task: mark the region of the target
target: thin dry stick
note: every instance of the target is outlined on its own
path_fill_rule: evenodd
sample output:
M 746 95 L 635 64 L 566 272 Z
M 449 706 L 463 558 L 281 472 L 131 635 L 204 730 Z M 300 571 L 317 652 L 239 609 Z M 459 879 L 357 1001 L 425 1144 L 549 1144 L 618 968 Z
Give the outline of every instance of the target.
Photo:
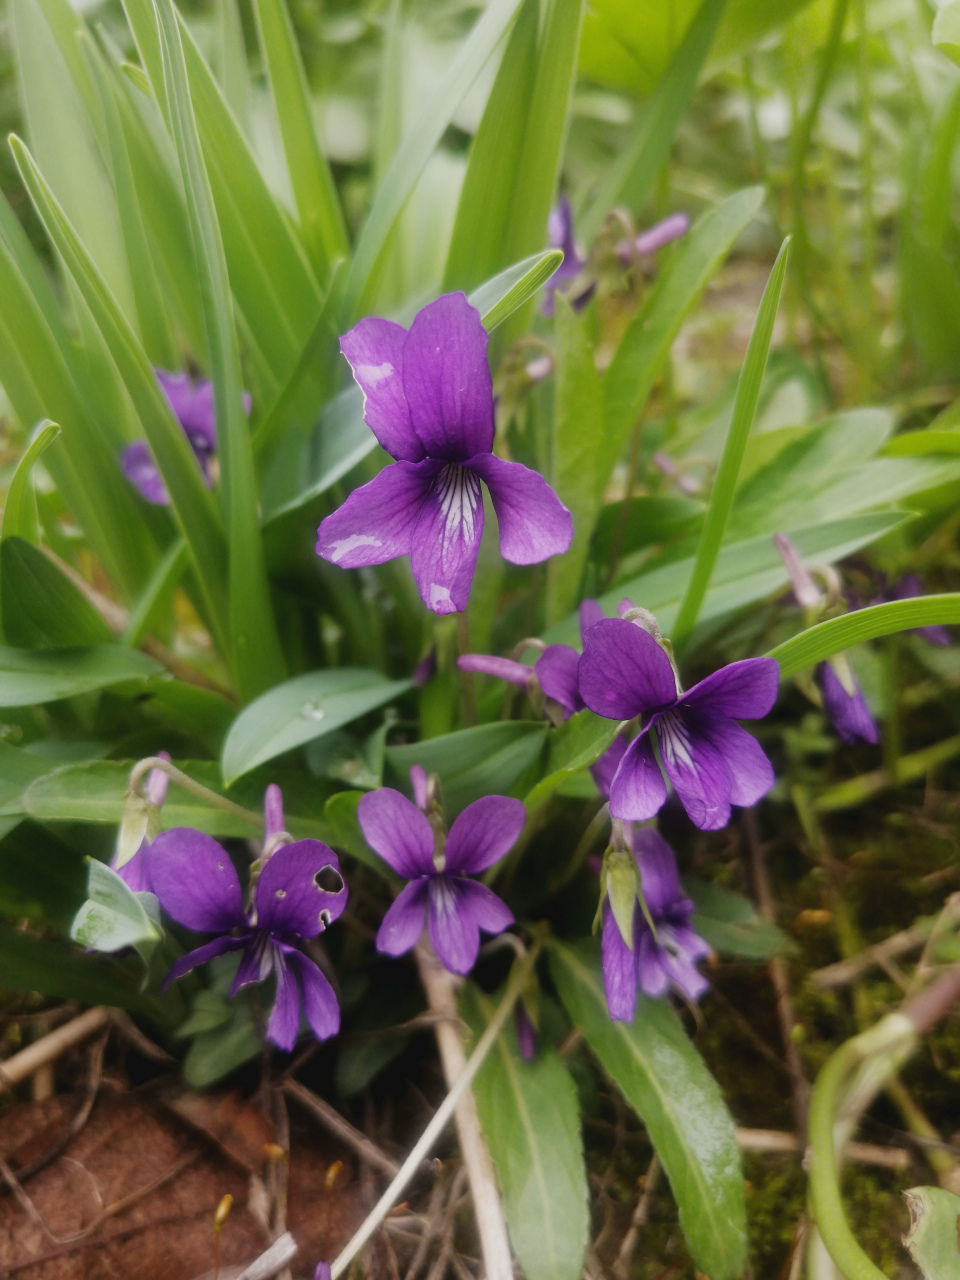
M 442 1220 L 441 1210 L 448 1188 L 443 1179 L 438 1177 L 432 1190 L 425 1219 L 424 1228 L 415 1252 L 407 1269 L 404 1280 L 416 1280 L 429 1248 Z M 456 1177 L 449 1192 L 452 1196 L 456 1187 Z
M 793 1037 L 795 1023 L 786 966 L 782 958 L 776 955 L 767 960 L 768 970 L 775 993 L 777 1014 L 784 1046 L 785 1061 L 790 1074 L 795 1118 L 798 1135 L 804 1135 L 806 1128 L 806 1117 L 810 1088 L 804 1072 L 801 1058 Z M 776 924 L 776 911 L 758 832 L 755 811 L 749 808 L 744 811 L 743 822 L 750 854 L 756 893 L 761 914 L 770 923 Z
M 440 1248 L 427 1276 L 427 1280 L 440 1280 L 444 1274 L 453 1251 L 456 1222 L 456 1212 L 461 1192 L 469 1174 L 464 1165 L 457 1173 L 453 1183 L 440 1230 L 441 1240 Z
M 642 1192 L 639 1198 L 613 1267 L 614 1280 L 628 1280 L 640 1233 L 647 1220 L 652 1199 L 660 1171 L 659 1157 L 654 1153 L 644 1178 Z
M 353 1148 L 360 1158 L 390 1177 L 394 1177 L 400 1168 L 399 1164 L 382 1151 L 380 1147 L 346 1120 L 329 1104 L 299 1082 L 293 1079 L 286 1079 L 282 1086 L 283 1094 L 296 1101 L 313 1115 L 332 1133 Z
M 89 1038 L 108 1024 L 111 1017 L 110 1009 L 100 1006 L 89 1010 L 57 1028 L 14 1055 L 0 1063 L 0 1084 L 8 1088 L 28 1078 L 40 1069 L 53 1062 L 69 1049 Z
M 509 1240 L 492 1161 L 480 1123 L 473 1094 L 468 1090 L 463 1095 L 456 1111 L 458 1136 L 473 1199 L 487 1280 L 511 1280 L 512 1268 Z M 430 942 L 424 934 L 414 951 L 421 979 L 431 1010 L 450 1019 L 438 1022 L 435 1032 L 447 1087 L 451 1089 L 466 1067 L 466 1053 L 454 1021 L 456 1017 L 456 980 L 440 963 Z
M 735 1131 L 736 1140 L 741 1149 L 763 1153 L 792 1153 L 803 1156 L 807 1146 L 794 1134 L 780 1131 L 757 1129 L 746 1129 L 738 1127 Z M 911 1153 L 903 1148 L 877 1146 L 873 1144 L 849 1142 L 844 1149 L 845 1157 L 857 1162 L 892 1169 L 907 1169 L 912 1163 Z
M 893 935 L 881 942 L 868 947 L 850 958 L 833 963 L 809 974 L 808 982 L 821 989 L 829 989 L 851 984 L 871 968 L 884 962 L 905 955 L 923 945 L 930 933 L 929 927 L 915 925 Z

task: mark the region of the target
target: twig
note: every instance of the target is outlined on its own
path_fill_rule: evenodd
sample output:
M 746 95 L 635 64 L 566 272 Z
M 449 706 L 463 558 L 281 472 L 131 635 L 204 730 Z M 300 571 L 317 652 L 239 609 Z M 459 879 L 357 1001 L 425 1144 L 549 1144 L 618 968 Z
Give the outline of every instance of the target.
M 448 1189 L 443 1180 L 438 1177 L 432 1190 L 427 1210 L 424 1228 L 415 1252 L 408 1266 L 404 1280 L 416 1280 L 427 1253 L 441 1221 L 441 1207 Z M 454 1179 L 448 1193 L 453 1196 L 456 1190 L 457 1178 Z M 465 1178 L 465 1171 L 461 1169 L 457 1174 L 463 1173 Z
M 810 1086 L 805 1075 L 801 1058 L 793 1037 L 795 1022 L 786 967 L 782 957 L 774 955 L 768 960 L 767 965 L 775 994 L 777 1014 L 784 1046 L 784 1056 L 791 1080 L 795 1120 L 798 1134 L 804 1134 L 806 1127 L 806 1115 L 810 1091 Z M 760 914 L 771 924 L 776 924 L 776 910 L 765 863 L 754 810 L 749 808 L 744 810 L 743 823 L 750 855 Z
M 658 1156 L 654 1153 L 643 1180 L 643 1187 L 626 1233 L 613 1266 L 613 1274 L 616 1280 L 628 1280 L 634 1255 L 641 1231 L 647 1220 L 654 1190 L 659 1177 L 660 1167 Z
M 855 981 L 875 965 L 881 965 L 885 961 L 905 955 L 923 945 L 930 935 L 931 930 L 929 922 L 924 925 L 916 924 L 895 934 L 881 942 L 868 947 L 855 956 L 831 964 L 809 974 L 808 982 L 821 989 L 829 989 L 850 984 Z
M 442 1280 L 453 1251 L 457 1204 L 463 1187 L 468 1177 L 468 1169 L 463 1165 L 455 1177 L 444 1214 L 440 1231 L 441 1237 L 441 1246 L 427 1276 L 427 1280 Z
M 739 1128 L 735 1130 L 736 1141 L 742 1150 L 771 1154 L 804 1154 L 807 1145 L 794 1134 L 780 1131 Z M 911 1153 L 904 1148 L 886 1147 L 865 1143 L 849 1142 L 844 1149 L 844 1156 L 857 1162 L 892 1169 L 904 1169 L 909 1167 L 912 1160 Z
M 375 1231 L 397 1197 L 417 1171 L 421 1161 L 445 1127 L 495 1042 L 526 984 L 538 958 L 542 943 L 539 938 L 529 949 L 526 959 L 515 967 L 504 994 L 490 1022 L 481 1036 L 463 1070 L 426 1127 L 423 1133 L 373 1210 L 331 1266 L 331 1280 L 338 1280 Z
M 8 1089 L 34 1074 L 39 1069 L 54 1061 L 69 1049 L 93 1035 L 109 1023 L 112 1012 L 105 1007 L 99 1006 L 89 1010 L 49 1033 L 4 1061 L 0 1065 L 0 1084 Z
M 459 1140 L 473 1199 L 487 1280 L 511 1280 L 512 1268 L 509 1240 L 491 1157 L 481 1127 L 472 1091 L 466 1091 L 457 1107 L 456 1120 Z M 423 935 L 415 950 L 415 956 L 430 1010 L 436 1013 L 456 1017 L 456 980 L 440 963 L 430 941 Z M 447 1086 L 451 1088 L 466 1068 L 466 1055 L 460 1035 L 451 1021 L 437 1022 L 435 1033 Z M 430 1280 L 438 1280 L 431 1271 Z
M 18 1181 L 4 1158 L 0 1155 L 0 1175 L 9 1188 L 23 1211 L 30 1220 L 42 1233 L 51 1242 L 58 1245 L 64 1243 L 64 1239 L 56 1236 L 50 1229 L 27 1193 Z
M 282 1084 L 282 1091 L 288 1097 L 296 1101 L 313 1115 L 332 1133 L 350 1146 L 365 1161 L 390 1177 L 396 1176 L 400 1166 L 379 1147 L 337 1112 L 332 1106 L 296 1080 L 288 1079 Z

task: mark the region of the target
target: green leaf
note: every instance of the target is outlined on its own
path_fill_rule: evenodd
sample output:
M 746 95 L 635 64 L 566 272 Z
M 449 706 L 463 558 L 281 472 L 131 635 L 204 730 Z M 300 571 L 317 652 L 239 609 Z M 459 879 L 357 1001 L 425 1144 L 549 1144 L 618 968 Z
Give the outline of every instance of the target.
M 573 949 L 557 942 L 549 944 L 550 971 L 567 1011 L 603 1067 L 642 1119 L 669 1179 L 686 1241 L 698 1268 L 713 1280 L 737 1280 L 747 1260 L 747 1242 L 743 1174 L 732 1121 L 719 1089 L 667 1001 L 654 1001 L 640 994 L 634 1023 L 612 1022 L 607 1011 L 597 945 L 590 940 Z
M 538 49 L 536 73 L 528 107 L 523 122 L 523 147 L 517 164 L 505 248 L 510 257 L 515 258 L 532 252 L 543 243 L 550 209 L 555 197 L 575 78 L 583 4 L 581 0 L 551 0 Z
M 170 607 L 174 594 L 190 562 L 189 548 L 183 538 L 176 538 L 171 544 L 130 611 L 127 627 L 123 635 L 123 642 L 132 647 L 138 647 L 165 610 Z
M 480 311 L 483 325 L 489 333 L 533 296 L 554 273 L 563 261 L 562 250 L 553 249 L 535 253 L 515 263 L 476 288 L 468 297 L 468 301 Z
M 595 763 L 611 744 L 618 728 L 617 722 L 603 718 L 587 709 L 572 716 L 563 724 L 549 733 L 545 775 L 527 795 L 524 800 L 529 815 L 533 815 L 555 790 L 576 773 Z
M 596 367 L 589 319 L 577 317 L 567 300 L 559 293 L 554 295 L 555 331 L 555 381 L 552 486 L 573 517 L 573 540 L 567 552 L 548 561 L 546 611 L 548 624 L 554 624 L 575 607 L 606 477 L 597 476 L 601 453 L 596 446 L 604 431 L 603 387 Z
M 365 792 L 357 790 L 339 792 L 330 797 L 324 809 L 324 819 L 327 830 L 326 842 L 347 852 L 394 884 L 399 884 L 398 878 L 386 862 L 368 846 L 363 836 L 357 816 L 358 806 Z
M 716 562 L 733 502 L 746 444 L 753 425 L 785 274 L 789 242 L 789 237 L 782 245 L 764 291 L 738 382 L 732 417 L 701 533 L 693 569 L 673 627 L 674 644 L 681 653 L 697 620 Z
M 46 229 L 98 325 L 138 413 L 152 451 L 171 498 L 172 506 L 190 549 L 218 644 L 229 653 L 226 600 L 226 551 L 212 495 L 207 488 L 192 449 L 161 390 L 147 356 L 95 266 L 22 142 L 13 135 L 10 142 L 20 173 Z
M 0 740 L 0 817 L 23 814 L 21 799 L 23 792 L 30 783 L 50 772 L 53 767 L 50 760 L 29 753 Z
M 864 608 L 818 624 L 770 650 L 767 655 L 778 660 L 782 680 L 789 677 L 837 653 L 874 638 L 928 625 L 960 623 L 960 593 L 947 593 L 890 602 Z
M 537 42 L 540 6 L 537 0 L 523 0 L 512 30 L 470 152 L 469 162 L 463 183 L 443 281 L 443 290 L 470 289 L 505 266 L 510 215 L 537 62 Z
M 936 454 L 954 455 L 960 453 L 960 431 L 952 430 L 929 429 L 908 432 L 893 438 L 884 445 L 882 452 L 885 457 L 909 457 Z
M 947 0 L 947 2 L 938 8 L 934 18 L 932 30 L 932 42 L 949 58 L 960 66 L 960 0 Z
M 305 440 L 291 430 L 278 449 L 265 476 L 262 496 L 265 524 L 297 510 L 329 490 L 377 447 L 378 441 L 363 419 L 363 395 L 353 382 L 327 405 L 316 427 Z
M 33 936 L 6 925 L 0 925 L 0 971 L 4 987 L 10 990 L 30 991 L 90 1005 L 104 1004 L 143 1012 L 162 1024 L 166 1019 L 162 1002 L 140 991 L 137 978 L 114 961 L 86 954 L 66 944 Z
M 960 1196 L 938 1187 L 916 1187 L 902 1193 L 910 1211 L 910 1228 L 903 1241 L 914 1261 L 923 1273 L 924 1280 L 953 1280 L 960 1272 Z M 955 60 L 960 61 L 960 44 Z M 960 40 L 960 20 L 956 37 Z
M 455 112 L 511 22 L 521 0 L 491 0 L 440 78 L 394 155 L 379 187 L 358 240 L 346 285 L 344 301 L 344 321 L 349 324 L 362 313 L 364 295 L 373 277 L 396 220 Z
M 724 954 L 760 960 L 779 954 L 789 954 L 797 950 L 790 939 L 775 925 L 765 920 L 748 899 L 732 891 L 689 877 L 684 877 L 683 888 L 696 905 L 696 912 L 691 921 L 692 927 L 714 950 Z
M 88 897 L 75 918 L 70 933 L 71 938 L 86 948 L 110 954 L 133 946 L 146 964 L 162 937 L 162 930 L 159 925 L 159 905 L 153 894 L 135 893 L 117 873 L 103 863 L 93 860 L 89 865 Z
M 512 1023 L 508 1023 L 472 1084 L 478 1112 L 496 1170 L 512 1244 L 527 1280 L 580 1280 L 589 1229 L 588 1189 L 576 1087 L 560 1058 L 550 1047 L 542 1043 L 533 1062 L 525 1062 L 519 1053 Z M 460 1011 L 477 1039 L 494 1011 L 490 1001 L 472 982 L 465 982 L 459 997 Z
M 79 589 L 43 551 L 22 538 L 5 538 L 0 545 L 0 576 L 4 636 L 12 645 L 28 649 L 54 649 L 74 646 L 108 644 L 113 640 L 112 633 L 99 613 Z
M 0 819 L 2 826 L 15 828 L 6 830 L 0 844 L 0 909 L 5 917 L 17 920 L 31 919 L 50 927 L 59 934 L 65 934 L 85 897 L 88 874 L 87 861 L 79 851 L 42 826 L 18 817 Z M 52 762 L 34 758 L 34 763 L 46 771 Z M 0 790 L 5 793 L 15 785 L 5 778 Z M 0 769 L 6 765 L 6 760 L 0 760 Z M 44 870 L 38 876 L 38 866 Z
M 309 673 L 277 686 L 264 694 L 242 711 L 232 725 L 223 748 L 222 764 L 225 781 L 229 784 L 254 767 L 285 752 L 329 733 L 402 695 L 412 687 L 411 680 L 391 680 L 371 669 L 346 667 Z
M 239 352 L 223 245 L 194 115 L 179 29 L 172 0 L 156 0 L 168 109 L 184 187 L 193 249 L 209 343 L 216 415 L 221 504 L 228 545 L 230 652 L 242 700 L 247 701 L 284 678 L 285 670 L 267 580 L 250 434 L 242 401 L 243 391 Z
M 0 707 L 28 706 L 59 700 L 131 680 L 145 680 L 165 673 L 164 668 L 145 654 L 115 645 L 99 645 L 88 647 L 36 652 L 0 645 Z
M 277 781 L 284 793 L 287 828 L 298 838 L 326 838 L 327 829 L 323 815 L 329 787 L 301 772 L 272 771 L 268 776 L 260 774 L 244 779 L 229 798 L 247 813 L 224 809 L 183 789 L 173 779 L 159 817 L 162 829 L 188 826 L 217 837 L 250 837 L 262 833 L 262 796 L 267 781 Z M 21 811 L 41 822 L 86 822 L 113 825 L 122 821 L 132 762 L 112 760 L 65 766 L 46 773 L 25 787 L 18 801 Z M 223 790 L 217 765 L 208 761 L 184 761 L 177 764 L 190 777 L 220 794 Z
M 332 262 L 348 253 L 348 241 L 338 196 L 328 165 L 317 140 L 311 112 L 309 89 L 291 21 L 284 0 L 257 0 L 255 8 L 261 44 L 275 104 L 304 244 L 320 280 L 328 276 Z
M 486 794 L 509 794 L 510 789 L 539 756 L 548 733 L 546 724 L 534 721 L 506 721 L 469 728 L 414 744 L 386 748 L 387 762 L 404 787 L 408 786 L 409 770 L 413 764 L 420 764 L 429 773 L 435 773 L 440 777 L 445 814 L 451 819 L 471 802 Z
M 696 303 L 718 265 L 759 210 L 764 200 L 764 189 L 755 186 L 734 194 L 702 217 L 676 247 L 636 317 L 630 322 L 603 380 L 605 429 L 595 473 L 600 494 L 626 445 L 656 377 L 683 322 Z
M 769 533 L 723 545 L 700 616 L 701 624 L 789 588 L 789 578 Z M 904 524 L 911 517 L 902 512 L 874 512 L 805 527 L 788 526 L 786 531 L 809 563 L 835 563 Z M 686 557 L 622 582 L 598 598 L 606 614 L 615 615 L 619 600 L 627 596 L 657 615 L 662 631 L 668 636 L 694 562 Z M 545 633 L 545 641 L 579 644 L 579 623 L 575 613 Z
M 725 8 L 726 0 L 704 0 L 651 97 L 643 109 L 629 137 L 606 172 L 591 205 L 580 221 L 581 234 L 587 239 L 592 239 L 609 211 L 617 205 L 625 205 L 633 212 L 638 212 L 646 201 L 657 173 L 668 156 L 678 127 L 689 107 Z
M 0 539 L 16 536 L 36 545 L 39 540 L 37 515 L 35 498 L 30 481 L 33 466 L 47 448 L 60 434 L 60 427 L 55 423 L 47 420 L 40 423 L 32 435 L 27 448 L 20 458 L 6 493 L 0 526 Z
M 207 1088 L 245 1063 L 259 1056 L 263 1050 L 263 1044 L 247 1002 L 242 995 L 228 1003 L 229 1021 L 211 1030 L 197 1034 L 184 1060 L 183 1070 L 186 1082 L 194 1089 Z

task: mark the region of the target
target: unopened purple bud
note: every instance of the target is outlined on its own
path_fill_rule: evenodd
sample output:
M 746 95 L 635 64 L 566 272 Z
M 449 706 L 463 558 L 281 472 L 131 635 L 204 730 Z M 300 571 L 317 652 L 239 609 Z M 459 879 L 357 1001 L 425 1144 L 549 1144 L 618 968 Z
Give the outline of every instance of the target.
M 410 770 L 410 777 L 416 805 L 423 811 L 427 809 L 428 793 L 428 777 L 424 768 L 418 764 L 414 764 Z
M 437 665 L 436 648 L 431 648 L 429 652 L 422 658 L 415 668 L 412 677 L 413 685 L 418 688 L 423 687 L 436 674 Z
M 655 252 L 686 234 L 690 225 L 689 217 L 684 213 L 674 213 L 637 236 L 633 245 L 633 252 L 638 256 L 645 256 Z M 629 243 L 619 246 L 621 257 L 625 257 L 625 261 L 629 261 L 632 255 Z
M 587 857 L 586 865 L 591 872 L 598 877 L 602 874 L 602 856 L 594 854 Z
M 331 1280 L 331 1268 L 329 1263 L 325 1261 L 321 1261 L 317 1265 L 314 1272 L 313 1280 Z
M 662 452 L 656 452 L 651 456 L 651 461 L 658 470 L 667 477 L 671 477 L 675 475 L 677 471 L 676 463 L 666 454 Z
M 513 660 L 492 655 L 480 654 L 467 654 L 457 658 L 457 665 L 461 670 L 489 675 L 509 682 L 521 688 L 526 688 L 533 673 L 531 668 Z
M 278 784 L 269 784 L 264 794 L 264 813 L 265 839 L 269 840 L 285 830 L 282 792 Z
M 788 573 L 796 601 L 802 608 L 813 608 L 823 603 L 823 596 L 805 566 L 798 550 L 787 535 L 779 532 L 773 535 L 774 542 Z
M 528 1062 L 532 1061 L 536 1054 L 537 1044 L 537 1034 L 524 1005 L 522 1000 L 518 1000 L 515 1009 L 515 1025 L 519 1050 L 524 1060 Z
M 169 782 L 169 775 L 163 769 L 153 768 L 149 772 L 145 786 L 145 792 L 147 801 L 158 808 L 162 807 L 166 798 Z M 171 762 L 171 755 L 165 751 L 157 752 L 157 758 L 169 763 Z
M 618 615 L 622 618 L 631 610 L 635 607 L 634 602 L 629 598 L 625 597 L 618 602 Z

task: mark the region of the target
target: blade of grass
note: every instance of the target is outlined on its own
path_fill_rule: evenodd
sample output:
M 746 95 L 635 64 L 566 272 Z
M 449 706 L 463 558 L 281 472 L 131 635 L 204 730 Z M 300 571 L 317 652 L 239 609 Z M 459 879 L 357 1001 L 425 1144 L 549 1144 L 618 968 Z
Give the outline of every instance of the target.
M 33 434 L 27 448 L 19 460 L 5 498 L 0 527 L 0 540 L 13 536 L 17 536 L 36 545 L 39 541 L 37 512 L 35 498 L 30 481 L 33 466 L 47 448 L 60 433 L 60 425 L 47 420 L 40 423 Z
M 229 550 L 229 610 L 232 657 L 241 697 L 246 702 L 284 678 L 285 672 L 267 580 L 250 435 L 242 400 L 242 376 L 224 251 L 194 115 L 179 27 L 172 0 L 155 0 L 162 52 L 165 89 L 185 193 L 196 267 L 199 278 L 210 351 L 221 471 L 220 497 Z
M 925 626 L 960 624 L 960 593 L 945 593 L 890 602 L 864 608 L 818 624 L 770 650 L 767 655 L 776 659 L 780 666 L 781 678 L 787 678 L 839 652 L 878 637 Z
M 629 139 L 601 182 L 593 201 L 580 220 L 580 232 L 588 241 L 595 235 L 608 211 L 618 204 L 625 204 L 631 211 L 638 212 L 643 204 L 659 169 L 668 156 L 678 125 L 688 109 L 725 8 L 726 0 L 703 0 L 680 45 L 637 122 Z
M 131 610 L 127 626 L 121 642 L 136 649 L 153 626 L 162 611 L 167 607 L 189 563 L 189 549 L 183 538 L 177 538 L 171 545 L 157 567 L 150 580 Z
M 357 244 L 347 281 L 343 306 L 344 323 L 349 324 L 361 313 L 365 291 L 370 283 L 395 222 L 421 173 L 460 104 L 511 22 L 521 0 L 492 0 L 452 60 L 394 155 L 376 195 Z
M 256 0 L 255 8 L 261 45 L 273 93 L 304 244 L 320 282 L 326 281 L 334 261 L 348 253 L 348 240 L 338 194 L 326 159 L 319 145 L 313 121 L 306 75 L 287 8 L 283 0 Z
M 673 627 L 672 638 L 677 651 L 681 652 L 695 625 L 720 549 L 735 494 L 742 460 L 755 415 L 786 270 L 789 247 L 789 236 L 783 243 L 765 288 L 740 375 L 729 428 L 702 529 L 692 572 Z
M 535 79 L 540 0 L 523 0 L 470 152 L 470 156 L 460 198 L 443 281 L 443 290 L 471 289 L 507 265 L 507 232 L 524 136 L 524 129 Z
M 155 459 L 169 493 L 174 512 L 192 552 L 203 597 L 216 642 L 224 653 L 229 653 L 225 583 L 226 575 L 226 549 L 213 497 L 205 484 L 192 449 L 161 391 L 150 362 L 104 280 L 22 141 L 12 134 L 10 143 L 20 174 L 46 230 L 95 319 L 136 408 Z
M 492 332 L 509 316 L 531 298 L 556 270 L 563 260 L 562 251 L 554 249 L 533 254 L 505 269 L 473 290 L 467 300 L 480 311 L 482 323 L 488 332 Z

